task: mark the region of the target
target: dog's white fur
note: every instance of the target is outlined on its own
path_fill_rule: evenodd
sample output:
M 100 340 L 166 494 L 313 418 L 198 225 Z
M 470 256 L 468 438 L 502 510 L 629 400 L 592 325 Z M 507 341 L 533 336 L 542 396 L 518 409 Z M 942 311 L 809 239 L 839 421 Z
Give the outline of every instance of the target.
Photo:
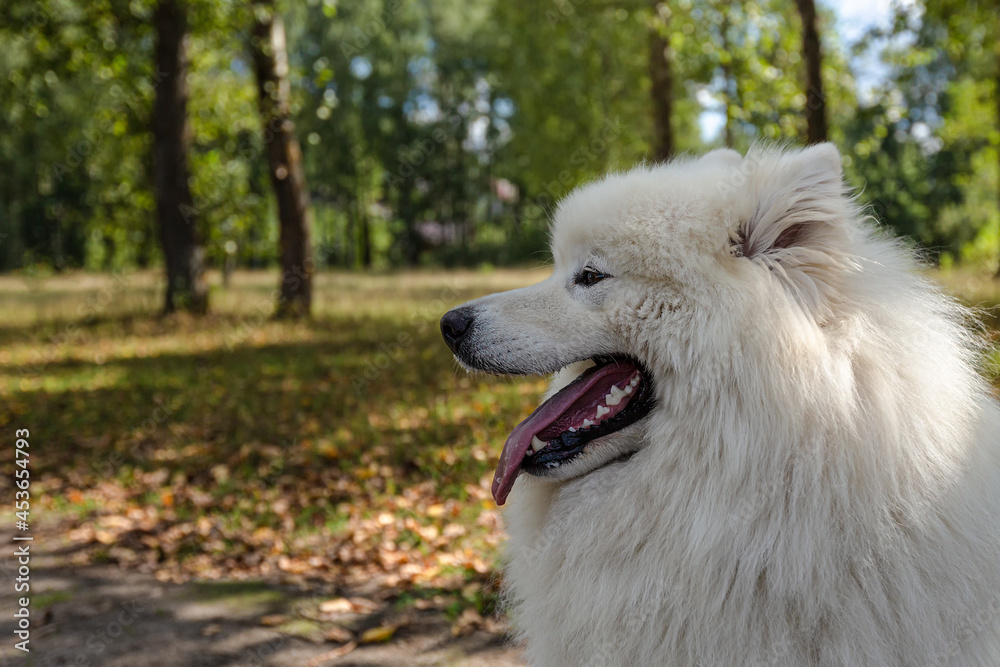
M 922 278 L 909 250 L 875 232 L 843 190 L 839 153 L 826 144 L 799 151 L 754 149 L 744 158 L 731 150 L 611 176 L 571 194 L 556 212 L 552 236 L 554 276 L 536 286 L 476 301 L 476 359 L 521 371 L 544 370 L 593 355 L 619 351 L 640 358 L 656 381 L 658 403 L 647 419 L 589 445 L 585 454 L 550 479 L 519 476 L 505 515 L 510 538 L 505 576 L 514 620 L 533 666 L 628 665 L 843 665 L 847 666 L 1000 665 L 1000 409 L 976 370 L 978 350 L 964 310 Z M 573 275 L 587 264 L 613 276 L 590 288 L 573 285 Z M 582 370 L 576 363 L 555 378 L 550 394 Z

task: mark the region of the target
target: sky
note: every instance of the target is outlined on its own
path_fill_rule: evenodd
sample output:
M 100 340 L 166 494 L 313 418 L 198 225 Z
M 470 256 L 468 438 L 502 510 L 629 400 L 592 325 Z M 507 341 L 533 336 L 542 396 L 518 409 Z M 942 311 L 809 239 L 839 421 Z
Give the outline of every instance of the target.
M 818 0 L 819 4 L 833 10 L 837 17 L 836 29 L 844 45 L 849 46 L 855 42 L 871 28 L 888 26 L 892 12 L 893 0 Z M 863 99 L 865 90 L 870 89 L 884 78 L 886 71 L 884 66 L 873 57 L 852 59 L 852 67 Z M 724 113 L 719 111 L 706 111 L 698 118 L 703 141 L 711 141 L 719 136 L 723 128 L 725 120 Z M 913 0 L 899 0 L 905 5 Z M 704 104 L 710 100 L 700 100 Z
M 853 43 L 867 30 L 871 27 L 888 25 L 891 14 L 892 4 L 891 0 L 842 0 L 838 2 L 830 0 L 820 0 L 820 4 L 832 9 L 837 15 L 837 29 L 843 40 L 847 43 Z

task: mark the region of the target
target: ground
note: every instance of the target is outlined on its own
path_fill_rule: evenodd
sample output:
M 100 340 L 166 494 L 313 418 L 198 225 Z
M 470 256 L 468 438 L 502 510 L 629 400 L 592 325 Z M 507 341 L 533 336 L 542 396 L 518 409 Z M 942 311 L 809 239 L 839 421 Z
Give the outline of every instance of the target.
M 506 635 L 504 622 L 478 623 L 466 629 L 438 609 L 397 608 L 376 590 L 360 590 L 348 598 L 326 594 L 321 589 L 260 581 L 163 583 L 151 576 L 114 565 L 69 566 L 65 555 L 74 548 L 56 535 L 36 535 L 40 546 L 31 563 L 34 626 L 27 656 L 14 649 L 10 640 L 0 648 L 0 665 L 60 666 L 97 665 L 112 667 L 225 667 L 264 666 L 283 667 L 360 666 L 524 667 L 519 652 Z M 344 637 L 353 628 L 394 629 L 391 639 L 360 644 Z M 0 624 L 0 636 L 11 638 L 16 625 L 8 613 Z M 5 586 L 0 602 L 5 610 L 15 610 L 14 594 Z M 0 541 L 11 544 L 11 532 L 0 533 Z M 319 612 L 324 605 L 332 611 Z
M 25 275 L 0 277 L 0 442 L 9 453 L 0 462 L 0 542 L 13 544 L 15 471 L 30 471 L 28 528 L 16 534 L 35 537 L 31 566 L 32 663 L 14 649 L 12 616 L 0 618 L 0 663 L 46 665 L 521 665 L 519 651 L 510 646 L 498 601 L 502 520 L 489 494 L 490 475 L 507 431 L 532 410 L 545 382 L 466 375 L 457 368 L 439 337 L 437 321 L 448 308 L 480 294 L 530 284 L 546 274 L 542 271 L 418 272 L 372 275 L 324 273 L 317 277 L 315 317 L 307 322 L 273 321 L 275 272 L 237 272 L 228 288 L 213 274 L 212 315 L 157 317 L 161 284 L 158 273 Z M 970 303 L 990 307 L 1000 301 L 999 284 L 970 274 L 937 275 Z M 0 554 L 2 581 L 13 580 L 13 547 Z M 13 584 L 0 583 L 4 609 L 14 608 Z M 30 431 L 17 455 L 16 430 Z M 996 350 L 984 368 L 996 376 Z M 995 315 L 985 310 L 986 324 L 996 328 Z

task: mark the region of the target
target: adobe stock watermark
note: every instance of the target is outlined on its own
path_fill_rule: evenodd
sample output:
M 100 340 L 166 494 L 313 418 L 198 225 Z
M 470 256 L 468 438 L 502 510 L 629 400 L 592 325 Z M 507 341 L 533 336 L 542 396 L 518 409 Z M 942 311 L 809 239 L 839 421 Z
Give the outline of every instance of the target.
M 135 599 L 119 603 L 117 611 L 113 619 L 106 624 L 103 628 L 90 634 L 85 641 L 85 648 L 71 661 L 58 663 L 63 667 L 88 667 L 104 664 L 106 659 L 104 655 L 115 642 L 125 634 L 127 629 L 138 621 L 147 610 Z
M 954 664 L 957 658 L 961 657 L 965 646 L 969 645 L 989 627 L 995 626 L 1000 615 L 1000 598 L 994 597 L 988 604 L 977 612 L 966 615 L 959 626 L 956 633 L 943 651 L 934 654 L 926 664 L 932 667 L 943 667 Z
M 401 358 L 416 343 L 418 335 L 423 334 L 432 323 L 436 324 L 441 316 L 447 311 L 448 304 L 456 301 L 461 291 L 454 281 L 441 290 L 436 299 L 422 305 L 408 320 L 408 329 L 399 332 L 394 338 L 379 343 L 377 352 L 366 360 L 363 371 L 352 376 L 351 383 L 356 396 L 360 397 L 369 389 L 370 385 L 381 377 L 383 373 Z
M 648 596 L 620 615 L 613 637 L 599 644 L 595 652 L 585 658 L 579 667 L 605 667 L 609 665 L 618 665 L 629 664 L 624 660 L 636 658 L 627 651 L 635 644 L 635 637 L 648 634 L 651 630 L 660 628 L 672 602 L 682 596 L 685 592 L 677 585 L 664 587 L 648 592 Z
M 161 428 L 161 426 L 169 420 L 173 413 L 171 407 L 154 398 L 155 407 L 147 418 L 143 420 L 139 426 L 136 441 L 127 451 L 127 455 L 135 458 L 139 449 L 145 438 L 150 437 Z M 104 461 L 92 463 L 91 469 L 98 478 L 105 480 L 112 478 L 127 460 L 126 452 L 114 451 Z
M 309 256 L 302 265 L 294 265 L 288 273 L 283 273 L 281 286 L 269 294 L 268 299 L 258 302 L 249 314 L 241 318 L 239 326 L 234 330 L 228 333 L 225 338 L 225 347 L 229 351 L 251 338 L 256 331 L 272 318 L 278 305 L 283 301 L 282 289 L 287 283 L 297 289 L 301 282 L 315 275 L 318 263 L 315 257 Z
M 585 145 L 579 147 L 570 154 L 568 161 L 571 166 L 577 169 L 565 169 L 558 174 L 555 179 L 542 184 L 543 192 L 532 198 L 526 207 L 524 217 L 529 220 L 537 219 L 553 208 L 558 200 L 562 198 L 575 183 L 578 175 L 581 170 L 597 161 L 621 135 L 622 127 L 618 119 L 608 118 L 604 123 L 598 135 L 594 137 Z
M 300 448 L 300 441 L 296 438 L 285 438 L 277 446 L 281 451 L 277 454 L 268 454 L 266 468 L 262 469 L 255 479 L 256 483 L 265 487 L 269 487 L 277 483 L 282 475 L 294 471 L 289 467 L 288 460 L 293 454 L 294 449 Z M 237 531 L 243 528 L 240 517 L 229 514 L 215 517 L 216 525 L 220 531 Z
M 212 171 L 206 184 L 198 189 L 202 192 L 228 192 L 233 184 L 243 182 L 247 177 L 239 172 L 245 165 L 252 164 L 258 160 L 278 133 L 287 131 L 289 127 L 294 128 L 294 121 L 290 118 L 278 114 L 270 116 L 264 125 L 260 143 L 254 138 L 249 136 L 241 140 L 236 149 L 236 155 L 241 161 L 232 160 L 220 171 Z M 204 200 L 204 196 L 199 193 L 192 193 L 199 198 L 191 205 L 181 204 L 179 210 L 186 223 L 190 225 L 194 219 L 216 205 L 212 202 Z
M 85 158 L 89 157 L 103 140 L 113 135 L 114 129 L 118 118 L 126 116 L 133 110 L 142 109 L 144 105 L 138 95 L 124 90 L 117 84 L 111 87 L 109 94 L 114 102 L 109 114 L 98 120 L 95 126 L 82 132 L 82 138 L 70 146 L 63 161 L 54 163 L 51 167 L 51 176 L 57 184 L 69 173 L 83 164 Z M 167 73 L 157 70 L 151 78 L 154 89 L 162 82 Z
M 425 163 L 428 158 L 436 152 L 439 146 L 443 145 L 453 136 L 450 132 L 455 130 L 465 121 L 461 114 L 455 112 L 450 114 L 443 120 L 448 129 L 440 126 L 433 129 L 428 137 L 422 138 L 404 146 L 400 146 L 398 153 L 399 159 L 395 171 L 390 172 L 386 177 L 388 184 L 397 187 L 402 187 L 417 174 L 417 168 Z
M 62 327 L 58 333 L 50 337 L 40 352 L 41 358 L 35 363 L 21 367 L 19 373 L 23 379 L 27 376 L 40 374 L 58 355 L 58 349 L 60 345 L 74 342 L 81 334 L 81 328 L 94 322 L 114 300 L 120 294 L 126 290 L 129 284 L 130 275 L 120 270 L 113 270 L 111 274 L 112 284 L 89 296 L 77 307 L 76 313 L 80 320 L 69 323 Z
M 344 39 L 341 44 L 341 51 L 345 57 L 350 58 L 360 54 L 380 33 L 387 29 L 391 21 L 402 9 L 403 5 L 402 0 L 387 0 L 383 5 L 380 11 L 372 11 L 361 21 L 357 23 L 350 33 L 350 39 Z
M 238 664 L 248 667 L 257 667 L 271 664 L 271 659 L 290 644 L 289 636 L 282 634 L 266 642 L 256 644 L 252 646 L 245 648 L 241 654 L 241 660 Z
M 762 166 L 762 162 L 764 154 L 759 151 L 751 151 L 745 157 L 744 155 L 735 170 L 731 170 L 727 178 L 717 181 L 716 186 L 717 192 L 721 195 L 729 195 L 740 191 L 746 187 L 750 180 L 758 171 Z
M 560 0 L 555 3 L 556 7 L 551 9 L 547 9 L 545 14 L 546 20 L 551 28 L 567 20 L 576 14 L 576 8 L 584 4 L 585 0 Z

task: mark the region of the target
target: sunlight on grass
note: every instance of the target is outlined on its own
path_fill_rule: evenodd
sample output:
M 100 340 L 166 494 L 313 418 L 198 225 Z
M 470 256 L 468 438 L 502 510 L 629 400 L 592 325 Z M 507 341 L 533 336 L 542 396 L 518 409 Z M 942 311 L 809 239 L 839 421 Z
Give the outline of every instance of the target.
M 316 281 L 316 318 L 304 323 L 270 321 L 275 272 L 238 272 L 227 290 L 214 275 L 212 316 L 157 318 L 159 280 L 153 273 L 133 274 L 124 288 L 111 276 L 60 276 L 29 284 L 17 277 L 0 278 L 0 399 L 9 409 L 0 412 L 0 426 L 32 429 L 34 491 L 42 515 L 81 548 L 74 557 L 78 563 L 113 561 L 151 571 L 162 579 L 269 577 L 379 583 L 407 590 L 460 590 L 470 578 L 488 587 L 502 537 L 499 515 L 488 493 L 492 470 L 508 430 L 531 411 L 544 387 L 543 379 L 514 380 L 467 374 L 459 369 L 439 337 L 437 320 L 449 307 L 479 295 L 533 283 L 547 275 L 547 269 L 482 273 L 419 271 L 387 275 L 321 274 Z M 935 276 L 970 303 L 986 308 L 1000 303 L 998 283 L 970 275 L 953 273 Z M 990 363 L 993 380 L 1000 376 L 1000 350 L 995 349 Z
M 0 424 L 30 428 L 38 448 L 32 466 L 40 512 L 83 548 L 75 557 L 79 562 L 112 561 L 153 571 L 162 578 L 284 576 L 363 582 L 376 576 L 387 585 L 453 588 L 489 576 L 502 535 L 498 515 L 488 493 L 491 471 L 508 429 L 531 410 L 545 384 L 537 378 L 519 382 L 460 373 L 439 337 L 437 320 L 449 307 L 478 295 L 536 282 L 544 271 L 417 272 L 379 276 L 334 273 L 318 275 L 316 318 L 306 323 L 270 321 L 276 273 L 237 273 L 229 290 L 214 277 L 212 316 L 157 318 L 156 275 L 54 277 L 30 284 L 14 276 L 0 279 L 4 315 L 0 329 L 0 399 L 12 409 L 0 413 Z

